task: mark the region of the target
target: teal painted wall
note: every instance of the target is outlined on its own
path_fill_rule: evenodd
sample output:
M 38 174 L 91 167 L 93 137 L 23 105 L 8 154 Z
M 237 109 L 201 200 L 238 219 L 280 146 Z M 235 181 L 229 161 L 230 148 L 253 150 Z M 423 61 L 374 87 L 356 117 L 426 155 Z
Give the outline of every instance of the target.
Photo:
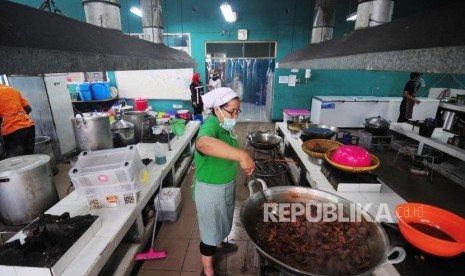
M 252 1 L 242 0 L 229 1 L 234 10 L 238 12 L 238 21 L 234 23 L 225 23 L 219 8 L 223 1 L 211 0 L 198 1 L 190 0 L 162 0 L 162 18 L 165 33 L 191 33 L 191 55 L 199 66 L 193 70 L 200 73 L 204 81 L 206 80 L 204 59 L 205 53 L 205 42 L 214 41 L 237 41 L 237 29 L 248 29 L 248 41 L 277 41 L 277 62 L 290 52 L 308 46 L 311 35 L 314 5 L 314 0 L 258 0 Z M 278 83 L 278 76 L 290 74 L 290 70 L 277 68 L 275 75 L 272 120 L 282 120 L 282 108 L 303 108 L 310 109 L 311 97 L 315 95 L 357 95 L 400 96 L 404 85 L 408 79 L 409 72 L 370 71 L 330 70 L 312 70 L 312 77 L 306 82 L 299 83 L 293 88 Z M 346 14 L 356 11 L 356 0 L 338 0 L 335 15 L 336 19 L 333 38 L 337 39 L 351 33 L 355 23 L 345 21 Z M 395 1 L 393 20 L 419 12 L 427 7 L 432 8 L 450 1 L 412 0 L 408 1 Z M 142 33 L 141 18 L 128 11 L 131 6 L 139 6 L 139 0 L 120 0 L 122 29 L 126 33 Z M 419 92 L 426 91 L 430 86 L 439 87 L 461 88 L 465 82 L 465 75 L 455 75 L 459 82 L 448 76 L 441 74 L 425 74 L 423 77 L 428 85 Z M 55 0 L 56 5 L 65 15 L 85 22 L 84 10 L 79 0 Z M 154 110 L 171 110 L 173 104 L 179 104 L 179 101 L 157 101 L 149 101 Z M 14 0 L 37 8 L 43 0 Z M 190 109 L 190 103 L 184 102 L 183 108 Z M 303 79 L 304 71 L 299 71 L 298 78 Z

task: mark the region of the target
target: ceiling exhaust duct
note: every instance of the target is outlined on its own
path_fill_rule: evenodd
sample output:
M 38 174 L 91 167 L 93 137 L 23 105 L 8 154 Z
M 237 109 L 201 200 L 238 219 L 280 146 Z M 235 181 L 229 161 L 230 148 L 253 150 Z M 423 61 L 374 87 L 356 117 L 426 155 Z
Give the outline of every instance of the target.
M 185 52 L 129 36 L 118 31 L 102 28 L 57 14 L 50 13 L 8 1 L 0 1 L 0 74 L 27 74 L 106 71 L 141 70 L 192 68 L 197 66 L 194 60 Z
M 377 26 L 382 24 L 391 22 L 394 6 L 394 0 L 359 0 L 357 10 L 357 18 L 355 24 L 355 30 L 363 28 Z
M 86 22 L 97 26 L 109 29 L 117 30 L 121 31 L 122 29 L 121 25 L 120 6 L 119 0 L 83 0 L 82 4 L 84 7 L 86 19 Z
M 368 70 L 398 71 L 439 73 L 465 74 L 465 33 L 461 27 L 465 25 L 465 17 L 462 13 L 465 9 L 465 1 L 455 1 L 432 10 L 425 10 L 416 14 L 397 19 L 392 22 L 373 27 L 355 30 L 350 34 L 340 38 L 313 44 L 305 48 L 290 53 L 280 60 L 279 64 L 281 68 L 314 69 Z
M 145 40 L 160 44 L 163 44 L 163 37 L 162 14 L 162 8 L 160 0 L 140 0 L 140 2 L 142 13 L 142 24 L 144 36 Z
M 311 43 L 319 43 L 327 40 L 331 40 L 333 36 L 333 32 L 335 23 L 335 0 L 316 0 L 315 4 L 313 28 L 312 31 Z

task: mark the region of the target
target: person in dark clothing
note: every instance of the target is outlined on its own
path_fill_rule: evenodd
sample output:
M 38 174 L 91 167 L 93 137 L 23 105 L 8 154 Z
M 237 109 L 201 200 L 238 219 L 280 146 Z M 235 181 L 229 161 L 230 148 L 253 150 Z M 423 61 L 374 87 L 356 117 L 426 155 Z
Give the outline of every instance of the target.
M 408 122 L 408 120 L 412 118 L 413 108 L 415 104 L 419 104 L 420 100 L 416 99 L 415 96 L 417 92 L 420 87 L 420 83 L 417 84 L 420 78 L 421 73 L 415 72 L 410 73 L 410 79 L 405 85 L 403 92 L 403 99 L 400 106 L 400 113 L 397 122 Z
M 190 85 L 191 97 L 192 105 L 194 109 L 194 116 L 197 115 L 202 114 L 203 110 L 203 104 L 202 97 L 200 96 L 204 95 L 204 89 L 203 84 L 200 80 L 200 74 L 195 72 L 192 78 L 192 82 Z

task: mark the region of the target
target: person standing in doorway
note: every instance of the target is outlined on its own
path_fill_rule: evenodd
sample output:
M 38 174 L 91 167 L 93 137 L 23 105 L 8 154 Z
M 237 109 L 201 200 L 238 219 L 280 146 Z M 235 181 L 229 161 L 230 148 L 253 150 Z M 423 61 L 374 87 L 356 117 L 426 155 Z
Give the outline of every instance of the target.
M 236 73 L 233 79 L 231 87 L 238 95 L 240 101 L 243 101 L 243 86 L 242 77 L 241 73 Z
M 405 85 L 403 92 L 403 98 L 400 107 L 400 114 L 398 118 L 397 122 L 408 122 L 408 120 L 412 118 L 414 104 L 420 104 L 420 100 L 418 100 L 415 96 L 421 85 L 419 81 L 421 74 L 417 72 L 411 72 L 410 75 L 410 79 Z M 417 84 L 418 81 L 418 86 Z
M 203 111 L 203 104 L 202 97 L 200 96 L 204 95 L 204 89 L 203 84 L 200 80 L 200 74 L 198 73 L 194 73 L 192 78 L 192 82 L 190 85 L 191 96 L 192 104 L 194 111 L 194 116 L 197 115 L 201 115 Z
M 29 116 L 29 114 L 32 110 L 27 100 L 23 97 L 19 91 L 9 86 L 0 83 L 0 116 L 2 119 L 2 132 L 3 140 L 5 145 L 6 157 L 10 157 L 29 154 L 34 154 L 35 136 L 35 128 L 34 123 Z
M 208 87 L 209 91 L 214 90 L 214 89 L 222 87 L 222 81 L 218 73 L 216 72 L 214 72 L 211 79 L 209 81 Z
M 213 266 L 213 257 L 216 252 L 227 253 L 237 251 L 237 245 L 224 241 L 228 236 L 231 230 L 235 205 L 235 182 L 239 166 L 248 175 L 252 175 L 255 168 L 254 160 L 246 151 L 239 149 L 239 144 L 234 129 L 236 119 L 240 113 L 240 101 L 236 94 L 231 88 L 221 87 L 206 93 L 203 97 L 204 107 L 212 109 L 211 114 L 200 128 L 195 145 L 196 150 L 194 156 L 195 170 L 195 176 L 193 188 L 193 196 L 196 206 L 201 241 L 199 245 L 203 269 L 200 275 L 207 276 L 216 275 Z

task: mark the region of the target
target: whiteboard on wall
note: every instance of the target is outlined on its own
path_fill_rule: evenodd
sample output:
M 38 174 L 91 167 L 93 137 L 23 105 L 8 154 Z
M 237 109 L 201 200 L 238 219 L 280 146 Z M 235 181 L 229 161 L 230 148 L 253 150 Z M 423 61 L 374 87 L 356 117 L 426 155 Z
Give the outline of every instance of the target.
M 186 69 L 174 69 L 150 70 L 114 71 L 119 95 L 120 98 L 134 98 L 141 97 L 149 99 L 191 100 L 191 94 L 189 86 L 192 80 L 193 70 L 191 67 Z

